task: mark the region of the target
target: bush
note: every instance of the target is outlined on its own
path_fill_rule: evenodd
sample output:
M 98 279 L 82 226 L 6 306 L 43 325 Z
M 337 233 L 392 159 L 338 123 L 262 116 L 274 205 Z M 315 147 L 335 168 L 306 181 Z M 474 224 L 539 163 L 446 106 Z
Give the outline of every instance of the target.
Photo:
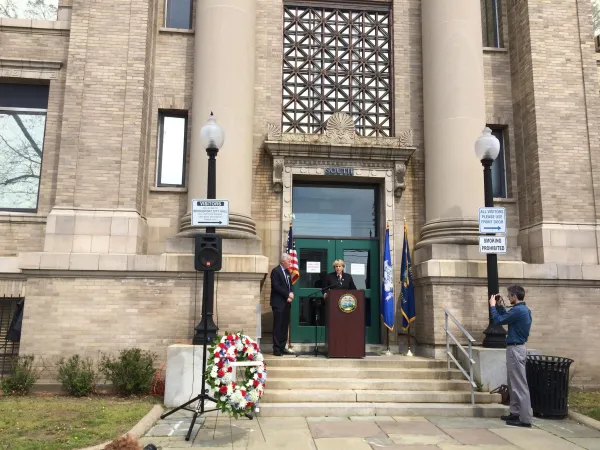
M 77 354 L 66 360 L 62 357 L 58 363 L 58 378 L 64 390 L 73 396 L 80 397 L 87 396 L 95 391 L 96 373 L 93 367 L 93 361 L 89 358 L 83 359 Z
M 38 375 L 35 369 L 33 368 L 34 356 L 31 355 L 27 356 L 22 356 L 13 358 L 12 363 L 11 373 L 7 375 L 1 380 L 0 387 L 5 395 L 27 395 L 31 390 L 38 378 Z
M 151 392 L 153 380 L 155 372 L 154 366 L 154 362 L 156 355 L 147 351 L 143 351 L 138 348 L 122 350 L 119 357 L 120 358 L 116 359 L 106 355 L 101 356 L 100 370 L 113 385 L 115 389 L 119 394 L 126 395 L 147 394 Z

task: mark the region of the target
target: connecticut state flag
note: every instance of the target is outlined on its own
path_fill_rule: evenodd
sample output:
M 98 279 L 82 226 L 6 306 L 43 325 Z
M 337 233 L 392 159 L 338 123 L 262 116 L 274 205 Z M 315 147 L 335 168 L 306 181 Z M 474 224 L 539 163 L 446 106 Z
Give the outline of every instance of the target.
M 382 289 L 381 312 L 384 324 L 389 329 L 393 331 L 394 327 L 395 307 L 394 302 L 393 273 L 393 268 L 390 249 L 389 234 L 389 226 L 386 230 L 384 253 L 384 262 Z
M 415 320 L 416 316 L 415 307 L 415 301 L 414 288 L 412 274 L 412 266 L 408 238 L 408 229 L 405 221 L 404 226 L 404 238 L 401 271 L 401 302 L 402 324 L 402 328 L 405 332 L 411 323 Z

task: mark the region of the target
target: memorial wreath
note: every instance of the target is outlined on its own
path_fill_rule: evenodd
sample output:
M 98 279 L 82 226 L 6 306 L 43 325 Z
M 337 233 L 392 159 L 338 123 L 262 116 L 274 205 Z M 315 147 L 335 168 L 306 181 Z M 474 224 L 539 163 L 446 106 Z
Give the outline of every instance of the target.
M 263 356 L 260 352 L 258 344 L 247 336 L 240 333 L 227 333 L 222 338 L 217 337 L 209 347 L 208 353 L 209 361 L 206 371 L 206 379 L 217 402 L 216 408 L 235 417 L 252 412 L 259 401 L 264 391 L 267 374 Z M 235 362 L 255 362 L 257 365 L 241 366 L 244 370 L 244 380 L 239 380 L 239 384 L 235 382 L 235 367 L 231 364 Z

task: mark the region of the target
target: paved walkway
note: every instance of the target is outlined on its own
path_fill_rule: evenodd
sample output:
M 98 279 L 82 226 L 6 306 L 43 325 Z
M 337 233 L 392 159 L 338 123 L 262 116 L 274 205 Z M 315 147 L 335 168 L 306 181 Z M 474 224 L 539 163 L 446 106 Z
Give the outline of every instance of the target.
M 177 449 L 202 447 L 237 450 L 271 450 L 278 449 L 301 450 L 504 450 L 514 449 L 535 450 L 563 450 L 577 449 L 600 450 L 600 432 L 586 427 L 569 420 L 557 421 L 534 419 L 534 427 L 530 429 L 508 427 L 499 419 L 444 417 L 351 417 L 347 418 L 327 417 L 306 418 L 296 417 L 260 417 L 251 421 L 247 419 L 234 420 L 224 416 L 209 416 L 199 419 L 200 424 L 195 425 L 190 441 L 185 441 L 184 437 L 189 428 L 191 412 L 179 411 L 155 424 L 141 441 L 144 445 L 151 442 L 163 449 Z

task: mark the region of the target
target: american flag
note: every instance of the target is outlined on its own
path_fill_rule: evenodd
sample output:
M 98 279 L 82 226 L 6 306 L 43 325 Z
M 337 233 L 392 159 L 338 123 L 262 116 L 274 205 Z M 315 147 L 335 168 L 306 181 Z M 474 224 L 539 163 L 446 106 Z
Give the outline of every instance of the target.
M 299 278 L 299 270 L 297 254 L 293 237 L 292 225 L 290 224 L 288 236 L 287 249 L 287 253 L 291 256 L 290 273 L 291 283 L 294 285 Z

